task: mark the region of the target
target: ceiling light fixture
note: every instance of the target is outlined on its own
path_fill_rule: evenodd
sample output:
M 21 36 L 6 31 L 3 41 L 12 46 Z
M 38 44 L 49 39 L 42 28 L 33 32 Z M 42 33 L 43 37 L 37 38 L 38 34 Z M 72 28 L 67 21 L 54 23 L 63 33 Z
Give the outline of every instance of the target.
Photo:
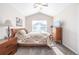
M 44 7 L 48 7 L 48 3 L 34 3 L 33 6 L 34 8 L 38 8 L 42 9 Z

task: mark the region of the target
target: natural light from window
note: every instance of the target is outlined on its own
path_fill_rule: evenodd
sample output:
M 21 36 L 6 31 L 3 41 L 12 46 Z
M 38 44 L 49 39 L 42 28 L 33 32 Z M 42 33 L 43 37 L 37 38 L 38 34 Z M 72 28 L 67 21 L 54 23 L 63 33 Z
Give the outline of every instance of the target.
M 35 32 L 47 32 L 47 21 L 45 20 L 33 20 L 32 23 L 32 31 Z

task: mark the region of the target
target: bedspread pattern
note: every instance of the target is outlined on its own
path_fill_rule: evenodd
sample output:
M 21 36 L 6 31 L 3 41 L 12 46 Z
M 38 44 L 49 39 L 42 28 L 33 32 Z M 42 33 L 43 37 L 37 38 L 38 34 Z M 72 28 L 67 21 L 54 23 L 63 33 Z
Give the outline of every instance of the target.
M 47 33 L 41 33 L 31 32 L 27 34 L 24 33 L 20 31 L 16 33 L 17 41 L 19 44 L 37 44 L 41 45 L 39 44 L 51 46 L 51 40 L 49 38 L 49 34 Z

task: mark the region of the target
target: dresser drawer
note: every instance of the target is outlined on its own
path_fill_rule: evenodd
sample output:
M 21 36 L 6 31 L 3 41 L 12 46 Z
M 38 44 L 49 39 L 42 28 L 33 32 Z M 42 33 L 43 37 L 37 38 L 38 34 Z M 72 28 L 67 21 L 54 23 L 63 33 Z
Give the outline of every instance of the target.
M 7 53 L 8 49 L 4 47 L 0 47 L 0 55 L 7 55 L 8 53 L 8 51 Z M 9 51 L 10 51 L 10 50 L 9 49 Z
M 62 28 L 60 27 L 55 27 L 57 28 L 53 28 L 53 35 L 54 41 L 61 43 L 62 39 Z
M 5 42 L 1 44 L 0 45 L 0 55 L 7 55 L 12 53 L 12 51 L 17 50 L 17 43 L 16 39 L 12 39 L 8 40 Z
M 14 52 L 18 51 L 16 49 L 12 49 L 12 50 L 8 52 L 8 55 L 12 55 L 16 53 Z

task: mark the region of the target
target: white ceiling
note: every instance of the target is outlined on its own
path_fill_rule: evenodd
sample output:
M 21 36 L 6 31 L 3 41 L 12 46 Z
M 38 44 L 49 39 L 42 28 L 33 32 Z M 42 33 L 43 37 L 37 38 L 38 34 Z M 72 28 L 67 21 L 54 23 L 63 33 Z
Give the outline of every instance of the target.
M 48 3 L 48 7 L 43 7 L 43 9 L 41 10 L 38 8 L 34 8 L 33 5 L 35 3 L 13 3 L 9 5 L 14 6 L 12 7 L 16 8 L 16 10 L 17 10 L 23 14 L 25 16 L 26 16 L 37 13 L 37 12 L 41 12 L 48 15 L 53 16 L 64 10 L 64 9 L 70 5 L 72 4 L 66 3 Z

